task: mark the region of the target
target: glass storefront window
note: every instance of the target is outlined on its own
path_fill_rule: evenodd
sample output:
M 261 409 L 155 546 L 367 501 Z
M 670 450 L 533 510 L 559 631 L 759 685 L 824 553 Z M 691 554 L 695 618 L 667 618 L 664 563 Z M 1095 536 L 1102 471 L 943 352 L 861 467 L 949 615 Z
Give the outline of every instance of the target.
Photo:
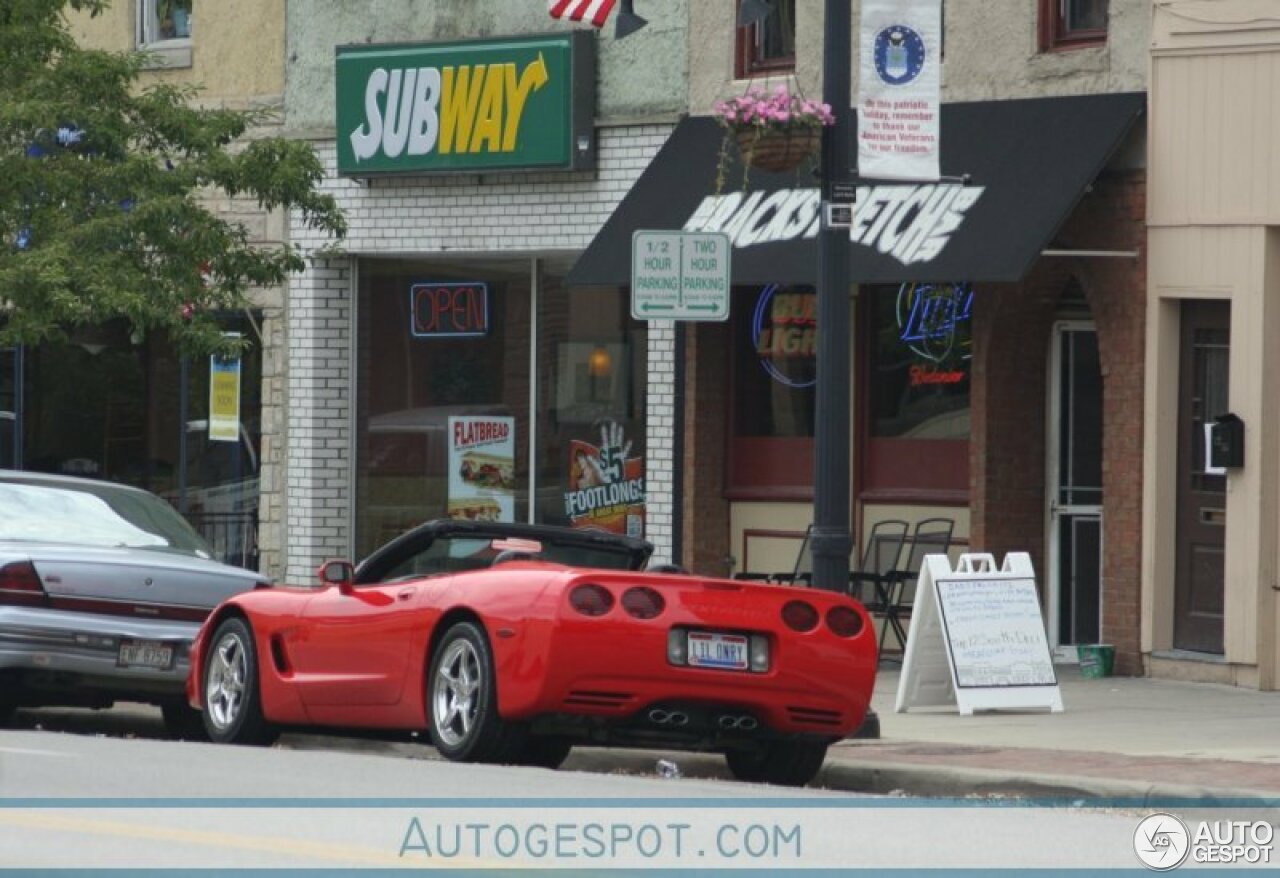
M 865 351 L 859 378 L 860 394 L 864 402 L 866 437 L 860 457 L 860 498 L 879 501 L 932 499 L 949 503 L 965 502 L 968 492 L 971 370 L 973 347 L 972 325 L 973 291 L 968 284 L 905 283 L 896 287 L 863 287 L 861 309 L 864 329 L 858 334 Z
M 871 340 L 869 387 L 871 411 L 870 436 L 878 438 L 967 439 L 969 432 L 969 396 L 972 347 L 971 323 L 973 292 L 968 284 L 904 284 L 898 288 L 878 288 L 873 291 L 874 324 Z
M 813 286 L 772 284 L 761 287 L 734 287 L 729 328 L 729 435 L 726 483 L 727 497 L 748 500 L 806 500 L 812 497 L 817 361 L 817 296 Z
M 572 260 L 541 260 L 539 301 L 537 482 L 535 520 L 542 523 L 592 527 L 639 536 L 644 534 L 645 496 L 645 410 L 647 325 L 630 317 L 627 290 L 618 288 L 566 287 L 562 282 Z
M 625 290 L 565 287 L 563 279 L 573 260 L 565 259 L 361 260 L 359 268 L 356 553 L 360 558 L 398 534 L 428 519 L 450 516 L 586 526 L 643 534 L 645 361 L 645 326 L 631 319 Z M 531 382 L 531 347 L 536 332 L 536 382 Z M 537 298 L 536 330 L 529 308 Z M 530 400 L 536 392 L 536 416 L 531 417 Z M 531 286 L 538 271 L 536 297 Z
M 732 310 L 734 413 L 735 435 L 746 437 L 810 437 L 814 435 L 817 363 L 816 352 L 816 293 L 813 287 L 771 284 L 758 290 L 736 291 Z
M 17 373 L 19 362 L 19 353 L 17 349 L 0 347 L 0 468 L 12 469 L 16 467 L 17 439 L 19 408 L 19 387 Z
M 209 359 L 185 360 L 161 333 L 134 339 L 123 321 L 76 328 L 67 339 L 0 353 L 0 435 L 17 403 L 13 375 L 21 374 L 21 409 L 12 420 L 21 434 L 21 469 L 96 478 L 140 487 L 165 497 L 200 532 L 222 560 L 250 568 L 257 567 L 258 482 L 262 367 L 261 348 L 249 317 L 239 314 L 224 317 L 223 326 L 251 340 L 240 361 L 238 440 L 220 442 L 209 437 Z M 0 454 L 13 447 L 0 440 Z
M 527 518 L 530 309 L 531 266 L 528 260 L 404 260 L 374 259 L 360 261 L 357 357 L 356 556 L 363 557 L 398 534 L 426 520 L 447 516 L 522 521 Z

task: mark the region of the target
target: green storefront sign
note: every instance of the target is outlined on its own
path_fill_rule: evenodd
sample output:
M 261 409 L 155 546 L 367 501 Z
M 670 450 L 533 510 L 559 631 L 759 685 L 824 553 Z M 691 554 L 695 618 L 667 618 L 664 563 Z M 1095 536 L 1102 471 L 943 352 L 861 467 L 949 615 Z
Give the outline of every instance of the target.
M 426 44 L 358 45 L 338 47 L 336 61 L 336 105 L 338 172 L 357 177 L 388 173 L 477 172 L 522 169 L 582 169 L 595 167 L 595 34 L 586 30 L 563 34 Z

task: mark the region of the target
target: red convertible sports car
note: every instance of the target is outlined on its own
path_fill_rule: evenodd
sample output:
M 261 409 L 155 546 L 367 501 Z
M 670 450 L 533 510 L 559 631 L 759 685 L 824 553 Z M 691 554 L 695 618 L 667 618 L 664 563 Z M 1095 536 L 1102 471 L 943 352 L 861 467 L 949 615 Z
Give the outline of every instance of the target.
M 235 595 L 205 621 L 192 652 L 187 694 L 214 741 L 264 744 L 283 726 L 427 730 L 438 751 L 451 760 L 559 766 L 574 745 L 637 746 L 723 752 L 736 778 L 802 786 L 820 770 L 828 745 L 858 729 L 868 706 L 875 676 L 875 633 L 861 604 L 831 592 L 643 570 L 653 547 L 644 541 L 591 530 L 444 519 L 426 523 L 386 544 L 355 568 L 338 560 L 321 567 L 321 587 L 271 587 Z

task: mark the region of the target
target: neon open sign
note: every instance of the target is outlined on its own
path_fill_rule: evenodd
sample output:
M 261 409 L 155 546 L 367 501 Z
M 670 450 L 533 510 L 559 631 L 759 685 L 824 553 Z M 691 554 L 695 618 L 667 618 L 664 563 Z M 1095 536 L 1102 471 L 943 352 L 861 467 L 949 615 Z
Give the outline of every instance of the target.
M 412 285 L 410 290 L 411 332 L 416 337 L 434 338 L 445 337 L 473 337 L 486 335 L 489 330 L 488 285 L 481 282 L 457 282 L 453 283 L 421 283 Z

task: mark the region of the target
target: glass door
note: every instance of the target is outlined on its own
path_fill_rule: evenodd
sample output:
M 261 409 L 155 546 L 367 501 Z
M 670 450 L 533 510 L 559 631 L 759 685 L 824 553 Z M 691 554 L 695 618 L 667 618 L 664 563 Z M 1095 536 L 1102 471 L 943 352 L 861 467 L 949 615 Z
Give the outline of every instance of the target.
M 1049 450 L 1049 632 L 1057 660 L 1075 661 L 1077 645 L 1099 642 L 1102 634 L 1102 380 L 1096 332 L 1092 321 L 1061 321 L 1055 325 L 1051 367 Z

